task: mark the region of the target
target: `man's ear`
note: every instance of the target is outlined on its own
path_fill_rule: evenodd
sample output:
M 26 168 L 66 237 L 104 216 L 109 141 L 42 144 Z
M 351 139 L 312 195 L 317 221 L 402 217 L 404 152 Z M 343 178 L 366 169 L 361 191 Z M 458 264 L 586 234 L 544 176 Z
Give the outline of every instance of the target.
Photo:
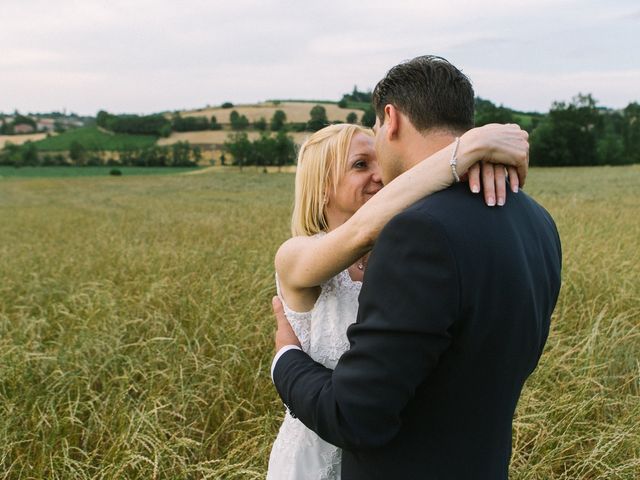
M 385 132 L 388 141 L 396 140 L 398 135 L 399 121 L 399 113 L 397 109 L 391 104 L 387 104 L 384 108 L 385 122 L 387 125 L 387 131 Z

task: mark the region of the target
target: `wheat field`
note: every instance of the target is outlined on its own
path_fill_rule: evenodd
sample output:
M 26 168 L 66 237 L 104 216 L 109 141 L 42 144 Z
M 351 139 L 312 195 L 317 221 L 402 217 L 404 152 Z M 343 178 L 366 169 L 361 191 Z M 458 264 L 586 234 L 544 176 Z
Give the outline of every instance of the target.
M 316 103 L 310 102 L 287 102 L 276 103 L 272 102 L 267 102 L 250 105 L 237 105 L 231 108 L 212 107 L 180 112 L 183 117 L 198 116 L 216 116 L 217 121 L 221 123 L 230 123 L 229 115 L 233 110 L 237 111 L 240 115 L 245 115 L 251 123 L 264 117 L 269 122 L 276 110 L 281 110 L 285 112 L 288 122 L 307 122 L 310 118 L 310 111 Z M 359 119 L 363 113 L 363 110 L 346 108 L 340 108 L 337 104 L 327 103 L 319 103 L 325 108 L 329 121 L 338 121 L 345 122 L 348 115 L 352 112 L 356 113 Z
M 292 174 L 261 174 L 248 169 L 244 173 L 59 179 L 0 179 L 0 479 L 263 479 L 270 447 L 284 412 L 268 376 L 273 351 L 270 299 L 274 293 L 272 260 L 276 247 L 287 238 L 293 186 Z M 640 166 L 612 168 L 532 169 L 526 190 L 550 211 L 558 224 L 564 251 L 563 285 L 547 346 L 539 367 L 526 385 L 516 413 L 511 478 L 515 480 L 630 480 L 640 478 L 640 248 Z
M 210 145 L 221 146 L 227 141 L 229 136 L 238 132 L 226 130 L 220 130 L 216 131 L 206 130 L 208 131 L 186 132 L 173 132 L 167 137 L 158 139 L 157 144 L 161 146 L 171 145 L 178 142 L 188 142 L 194 145 Z M 311 132 L 288 132 L 287 135 L 293 138 L 293 141 L 298 145 L 302 144 L 311 134 Z M 248 131 L 246 133 L 249 140 L 252 141 L 258 140 L 263 132 L 255 131 Z
M 47 137 L 47 133 L 34 133 L 30 134 L 10 135 L 0 135 L 0 149 L 5 148 L 6 144 L 10 143 L 16 145 L 21 145 L 29 141 L 34 142 L 42 140 Z

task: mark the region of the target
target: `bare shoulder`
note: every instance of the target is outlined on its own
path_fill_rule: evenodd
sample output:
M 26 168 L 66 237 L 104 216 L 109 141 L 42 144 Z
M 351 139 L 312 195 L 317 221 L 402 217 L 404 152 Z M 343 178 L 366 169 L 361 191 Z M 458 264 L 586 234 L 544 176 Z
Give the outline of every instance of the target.
M 285 276 L 288 271 L 294 266 L 299 257 L 300 253 L 310 248 L 314 243 L 318 241 L 318 237 L 306 236 L 296 236 L 285 241 L 278 249 L 275 256 L 275 268 L 279 276 Z
M 281 290 L 284 297 L 289 307 L 299 312 L 305 312 L 312 309 L 320 293 L 320 287 L 316 285 L 307 284 L 299 280 L 301 271 L 313 271 L 313 266 L 306 265 L 304 261 L 304 253 L 312 250 L 314 243 L 318 241 L 318 237 L 298 236 L 289 239 L 282 244 L 276 253 L 275 262 L 275 266 L 278 277 Z

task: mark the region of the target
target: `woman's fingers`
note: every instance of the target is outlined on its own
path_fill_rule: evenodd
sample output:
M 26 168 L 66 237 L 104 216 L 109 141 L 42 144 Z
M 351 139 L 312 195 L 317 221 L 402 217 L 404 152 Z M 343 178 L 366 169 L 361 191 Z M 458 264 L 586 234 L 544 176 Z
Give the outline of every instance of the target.
M 494 169 L 492 164 L 488 163 L 482 162 L 481 167 L 482 175 L 482 183 L 485 201 L 488 206 L 495 206 L 496 202 L 496 195 L 494 179 Z
M 511 189 L 514 193 L 517 193 L 519 189 L 519 179 L 517 170 L 513 167 L 509 166 L 508 169 L 508 174 L 509 182 Z
M 471 166 L 467 173 L 468 173 L 468 179 L 470 190 L 474 193 L 480 193 L 480 163 L 476 163 Z
M 519 187 L 524 187 L 529 165 L 529 146 L 527 142 L 527 144 L 525 157 L 525 161 L 524 164 L 517 167 L 517 170 L 519 182 Z
M 506 171 L 504 166 L 500 165 L 493 165 L 494 173 L 495 186 L 496 200 L 498 206 L 504 206 L 506 199 Z

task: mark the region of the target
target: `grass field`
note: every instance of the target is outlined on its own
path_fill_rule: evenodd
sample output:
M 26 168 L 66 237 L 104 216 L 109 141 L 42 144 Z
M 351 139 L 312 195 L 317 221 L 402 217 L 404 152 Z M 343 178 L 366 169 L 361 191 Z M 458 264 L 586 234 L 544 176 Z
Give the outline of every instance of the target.
M 139 177 L 3 179 L 0 188 L 0 478 L 129 479 L 263 479 L 269 451 L 284 411 L 269 378 L 273 328 L 269 303 L 274 291 L 272 259 L 277 247 L 288 235 L 293 175 L 246 172 Z M 640 255 L 640 166 L 614 168 L 532 169 L 527 189 L 555 216 L 562 238 L 564 253 L 563 285 L 547 346 L 538 369 L 526 384 L 515 418 L 511 480 L 630 480 L 640 478 L 640 292 Z
M 97 166 L 75 167 L 71 166 L 67 167 L 54 166 L 32 167 L 25 167 L 17 168 L 9 166 L 0 166 L 0 180 L 11 178 L 47 178 L 70 177 L 85 177 L 108 176 L 113 169 L 119 170 L 123 176 L 136 175 L 161 175 L 191 172 L 195 172 L 199 170 L 198 168 L 184 167 L 125 167 Z
M 61 134 L 49 137 L 34 143 L 40 151 L 65 151 L 69 150 L 71 143 L 75 141 L 80 142 L 87 150 L 102 150 L 106 151 L 138 149 L 148 147 L 154 145 L 157 139 L 155 136 L 147 135 L 113 134 L 106 133 L 100 130 L 96 127 L 84 127 L 73 129 Z

